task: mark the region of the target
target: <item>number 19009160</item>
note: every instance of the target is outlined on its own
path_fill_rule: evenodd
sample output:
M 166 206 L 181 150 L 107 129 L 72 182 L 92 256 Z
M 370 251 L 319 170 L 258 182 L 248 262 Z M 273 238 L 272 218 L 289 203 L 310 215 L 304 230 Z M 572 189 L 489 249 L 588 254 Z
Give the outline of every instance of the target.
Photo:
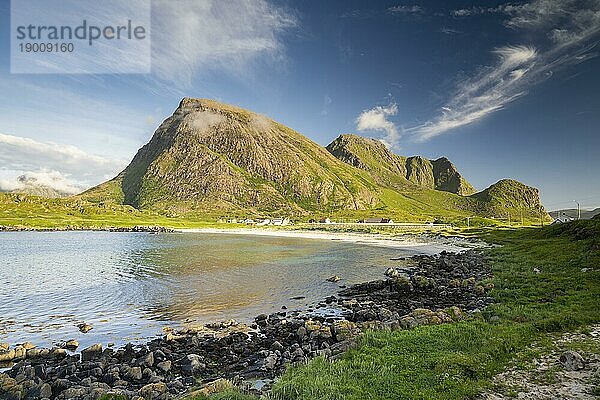
M 74 51 L 74 43 L 58 43 L 44 42 L 40 43 L 34 42 L 32 43 L 28 42 L 26 43 L 20 43 L 19 46 L 21 52 L 32 53 L 70 53 Z

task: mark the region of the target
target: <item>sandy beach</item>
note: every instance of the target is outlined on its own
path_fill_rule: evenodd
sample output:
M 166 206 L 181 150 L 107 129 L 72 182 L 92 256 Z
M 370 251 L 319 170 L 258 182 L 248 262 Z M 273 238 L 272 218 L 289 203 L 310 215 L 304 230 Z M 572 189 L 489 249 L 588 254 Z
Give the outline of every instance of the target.
M 444 250 L 456 252 L 462 251 L 475 246 L 472 242 L 459 238 L 446 238 L 426 236 L 396 236 L 396 237 L 362 233 L 345 233 L 321 231 L 283 230 L 270 229 L 244 228 L 223 229 L 213 228 L 191 228 L 189 229 L 176 229 L 177 232 L 188 233 L 227 234 L 237 235 L 260 236 L 285 237 L 303 239 L 330 240 L 340 241 L 365 245 L 407 249 L 414 248 L 415 253 L 430 254 L 435 254 Z

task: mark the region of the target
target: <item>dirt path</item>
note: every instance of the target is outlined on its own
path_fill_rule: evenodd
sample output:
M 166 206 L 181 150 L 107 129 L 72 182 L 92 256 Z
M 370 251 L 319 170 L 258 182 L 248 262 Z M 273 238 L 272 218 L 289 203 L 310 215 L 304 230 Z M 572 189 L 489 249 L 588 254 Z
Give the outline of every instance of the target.
M 590 400 L 600 398 L 600 324 L 579 332 L 565 334 L 553 341 L 550 351 L 520 367 L 512 367 L 495 377 L 493 381 L 494 388 L 481 394 L 480 400 L 528 399 L 545 400 L 565 399 Z

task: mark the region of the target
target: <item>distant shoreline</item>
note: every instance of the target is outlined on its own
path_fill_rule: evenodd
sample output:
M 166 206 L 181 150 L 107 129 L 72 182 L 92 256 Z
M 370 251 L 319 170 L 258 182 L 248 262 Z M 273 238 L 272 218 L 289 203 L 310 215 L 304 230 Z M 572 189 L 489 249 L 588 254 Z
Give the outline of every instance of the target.
M 375 234 L 359 233 L 344 233 L 324 231 L 288 230 L 259 229 L 251 228 L 183 228 L 181 229 L 173 229 L 177 232 L 186 233 L 223 234 L 256 236 L 279 237 L 339 241 L 364 245 L 395 248 L 418 248 L 419 253 L 432 254 L 438 253 L 444 250 L 448 251 L 459 252 L 474 247 L 474 243 L 468 240 L 456 237 L 450 238 L 444 238 L 429 236 L 417 236 L 413 235 L 400 237 L 384 236 Z

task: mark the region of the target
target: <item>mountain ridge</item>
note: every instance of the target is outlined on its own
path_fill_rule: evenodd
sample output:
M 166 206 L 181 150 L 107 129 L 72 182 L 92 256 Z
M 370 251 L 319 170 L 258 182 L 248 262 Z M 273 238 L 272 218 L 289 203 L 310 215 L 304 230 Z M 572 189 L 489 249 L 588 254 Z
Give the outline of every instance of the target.
M 381 142 L 353 135 L 342 135 L 325 148 L 295 131 L 271 119 L 244 109 L 207 99 L 184 98 L 173 114 L 160 125 L 148 143 L 139 150 L 129 165 L 113 179 L 86 191 L 80 197 L 95 202 L 111 201 L 141 209 L 157 210 L 172 215 L 198 214 L 223 215 L 232 213 L 306 215 L 318 214 L 371 215 L 396 215 L 405 219 L 431 219 L 441 216 L 459 217 L 474 214 L 489 218 L 502 214 L 502 203 L 509 209 L 534 215 L 543 210 L 535 189 L 519 183 L 510 183 L 480 196 L 447 158 L 429 160 L 419 156 L 405 157 L 391 153 Z M 527 191 L 527 195 L 503 201 L 521 190 Z
M 459 172 L 452 162 L 445 157 L 441 157 L 435 160 L 430 160 L 420 156 L 404 157 L 391 152 L 382 142 L 352 134 L 341 134 L 325 148 L 335 157 L 356 167 L 369 171 L 376 181 L 384 182 L 395 181 L 390 175 L 396 175 L 395 183 L 400 187 L 411 184 L 437 190 L 445 191 L 464 196 L 474 194 L 475 190 Z M 368 153 L 378 156 L 375 161 L 372 157 L 368 157 Z

